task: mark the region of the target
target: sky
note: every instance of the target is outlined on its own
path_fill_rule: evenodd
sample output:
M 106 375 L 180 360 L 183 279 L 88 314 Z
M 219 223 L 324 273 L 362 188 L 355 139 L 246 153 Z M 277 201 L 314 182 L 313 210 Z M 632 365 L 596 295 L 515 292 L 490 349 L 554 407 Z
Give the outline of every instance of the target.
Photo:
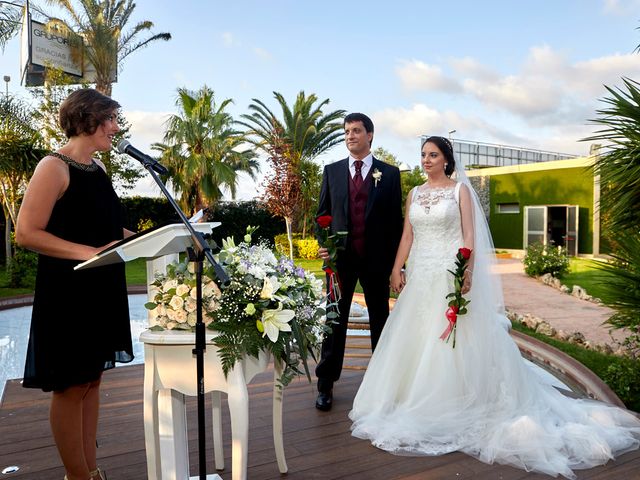
M 238 120 L 255 97 L 280 112 L 272 92 L 280 92 L 292 105 L 299 90 L 330 101 L 325 112 L 341 109 L 366 113 L 375 121 L 374 147 L 383 147 L 411 167 L 419 165 L 420 135 L 442 135 L 460 139 L 587 156 L 590 143 L 580 141 L 599 128 L 591 123 L 608 95 L 605 86 L 622 87 L 622 76 L 640 80 L 640 54 L 633 52 L 640 43 L 640 0 L 452 0 L 338 1 L 270 0 L 198 1 L 138 0 L 132 21 L 152 20 L 155 33 L 170 32 L 173 38 L 168 42 L 157 42 L 127 57 L 111 94 L 123 107 L 123 112 L 131 125 L 131 144 L 148 153 L 150 143 L 162 141 L 167 116 L 177 112 L 175 105 L 177 88 L 197 90 L 205 84 L 214 90 L 217 100 L 234 99 L 228 111 Z M 9 92 L 31 98 L 26 89 L 18 85 L 20 42 L 14 38 L 0 56 L 0 75 L 10 75 Z M 243 176 L 238 189 L 238 199 L 250 199 L 260 193 L 265 166 L 256 183 Z M 320 164 L 346 157 L 347 151 L 342 143 L 318 159 Z M 134 193 L 159 196 L 158 190 L 147 177 L 140 182 Z

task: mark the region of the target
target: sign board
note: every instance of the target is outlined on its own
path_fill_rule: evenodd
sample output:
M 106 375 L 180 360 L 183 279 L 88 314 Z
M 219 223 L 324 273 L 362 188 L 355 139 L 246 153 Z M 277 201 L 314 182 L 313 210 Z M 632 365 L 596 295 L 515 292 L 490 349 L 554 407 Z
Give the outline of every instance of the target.
M 77 63 L 72 59 L 71 48 L 68 36 L 58 31 L 49 30 L 46 25 L 32 20 L 31 23 L 31 63 L 43 67 L 50 65 L 54 66 L 71 75 L 82 76 L 83 72 L 81 64 Z
M 22 81 L 25 86 L 43 86 L 46 67 L 55 67 L 77 79 L 77 83 L 95 83 L 95 70 L 92 65 L 83 65 L 82 61 L 76 62 L 72 56 L 72 50 L 69 35 L 58 30 L 52 30 L 42 23 L 31 19 L 30 14 L 26 14 L 23 19 L 21 46 L 21 64 L 23 68 L 23 76 Z M 118 79 L 115 69 L 110 80 L 114 82 Z M 114 65 L 118 64 L 114 58 Z

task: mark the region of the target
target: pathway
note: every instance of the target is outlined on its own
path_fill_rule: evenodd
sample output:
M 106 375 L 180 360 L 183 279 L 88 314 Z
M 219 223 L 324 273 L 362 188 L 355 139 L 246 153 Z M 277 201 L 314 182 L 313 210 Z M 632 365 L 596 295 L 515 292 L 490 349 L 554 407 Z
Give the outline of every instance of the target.
M 603 324 L 614 312 L 611 308 L 576 298 L 546 285 L 535 279 L 527 276 L 524 272 L 521 260 L 517 259 L 499 259 L 495 269 L 501 275 L 505 304 L 508 309 L 521 315 L 530 314 L 546 321 L 557 330 L 563 330 L 569 334 L 579 330 L 589 342 L 602 344 L 607 343 L 616 349 L 611 337 L 608 326 Z M 620 331 L 614 331 L 613 336 L 618 340 L 622 340 L 626 336 Z

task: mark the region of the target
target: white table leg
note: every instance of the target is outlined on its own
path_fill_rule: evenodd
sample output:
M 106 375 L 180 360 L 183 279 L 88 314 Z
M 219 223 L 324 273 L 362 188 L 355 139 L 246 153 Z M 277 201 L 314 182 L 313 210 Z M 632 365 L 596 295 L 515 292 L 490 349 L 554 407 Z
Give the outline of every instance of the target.
M 161 463 L 158 430 L 158 421 L 157 392 L 154 385 L 155 377 L 154 351 L 152 346 L 145 345 L 144 387 L 143 400 L 143 408 L 146 456 L 147 462 L 148 480 L 161 480 Z
M 230 371 L 227 378 L 228 388 L 228 400 L 231 420 L 232 440 L 232 480 L 246 480 L 247 476 L 248 454 L 248 393 L 242 369 L 240 365 L 236 365 L 236 368 Z
M 185 401 L 185 396 L 179 392 L 171 389 L 161 389 L 158 393 L 159 442 L 162 467 L 162 479 L 167 480 L 171 479 L 182 480 L 189 478 L 188 446 Z
M 284 450 L 282 421 L 283 417 L 283 398 L 284 388 L 278 385 L 278 380 L 282 373 L 282 363 L 278 360 L 274 358 L 274 375 L 273 398 L 272 414 L 273 430 L 273 438 L 276 455 L 279 471 L 282 473 L 287 473 L 288 469 L 286 462 Z
M 211 393 L 212 401 L 213 438 L 214 446 L 214 462 L 216 470 L 223 470 L 224 468 L 223 439 L 222 441 L 222 423 L 221 400 L 221 391 L 214 391 Z

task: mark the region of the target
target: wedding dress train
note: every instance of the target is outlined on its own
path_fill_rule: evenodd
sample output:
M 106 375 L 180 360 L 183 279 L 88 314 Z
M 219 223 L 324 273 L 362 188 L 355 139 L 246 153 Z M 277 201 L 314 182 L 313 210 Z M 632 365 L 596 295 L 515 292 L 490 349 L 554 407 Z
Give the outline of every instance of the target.
M 350 414 L 353 435 L 370 441 L 377 447 L 396 454 L 415 455 L 438 455 L 454 451 L 462 451 L 484 462 L 507 464 L 529 471 L 575 478 L 573 470 L 603 464 L 618 455 L 637 448 L 640 443 L 640 421 L 630 412 L 595 401 L 568 398 L 529 368 L 509 334 L 500 295 L 494 292 L 500 281 L 491 277 L 489 263 L 481 258 L 492 258 L 492 252 L 476 251 L 472 289 L 465 297 L 471 300 L 468 314 L 458 317 L 456 348 L 438 338 L 448 325 L 444 315 L 447 306 L 446 295 L 453 291 L 453 276 L 446 270 L 453 269 L 457 249 L 463 245 L 458 199 L 461 182 L 452 188 L 416 190 L 408 213 L 414 234 L 413 244 L 407 263 L 407 282 L 392 311 L 367 370 Z

